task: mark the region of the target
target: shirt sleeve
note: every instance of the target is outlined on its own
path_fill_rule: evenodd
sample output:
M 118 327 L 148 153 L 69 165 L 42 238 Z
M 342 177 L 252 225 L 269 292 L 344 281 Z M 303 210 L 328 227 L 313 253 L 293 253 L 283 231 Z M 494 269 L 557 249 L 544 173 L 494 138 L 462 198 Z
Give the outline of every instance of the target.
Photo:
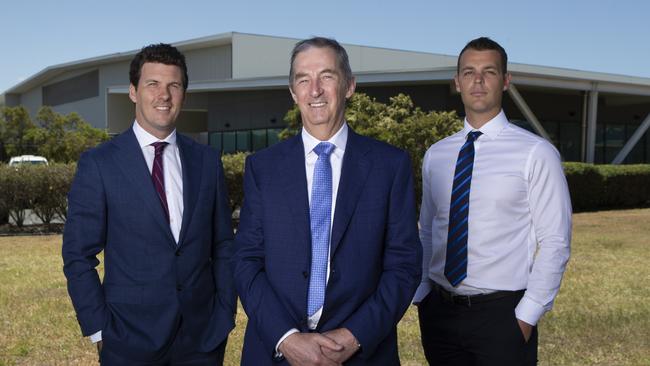
M 555 298 L 558 293 L 563 274 L 570 255 L 570 249 L 572 218 L 572 212 L 569 191 L 562 167 L 558 151 L 547 141 L 542 141 L 533 148 L 527 164 L 527 174 L 529 181 L 528 196 L 534 231 L 537 240 L 537 251 L 528 280 L 527 290 L 514 311 L 517 318 L 531 325 L 536 325 L 543 314 L 551 309 Z
M 100 341 L 102 341 L 102 331 L 100 330 L 89 336 L 89 337 L 92 343 L 96 343 Z
M 421 282 L 417 289 L 413 299 L 413 303 L 417 304 L 424 299 L 431 290 L 432 286 L 429 276 L 429 268 L 432 255 L 432 224 L 434 208 L 431 196 L 431 178 L 428 164 L 430 152 L 430 148 L 425 155 L 422 166 L 422 197 L 419 221 L 419 235 L 422 247 L 422 275 Z

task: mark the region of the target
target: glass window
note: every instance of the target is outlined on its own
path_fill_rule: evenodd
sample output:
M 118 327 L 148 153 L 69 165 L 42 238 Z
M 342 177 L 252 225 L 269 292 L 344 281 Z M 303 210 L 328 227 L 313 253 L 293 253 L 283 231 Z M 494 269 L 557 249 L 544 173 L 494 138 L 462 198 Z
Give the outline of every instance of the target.
M 220 132 L 213 132 L 209 134 L 209 145 L 215 148 L 220 151 L 222 150 L 222 133 Z
M 237 151 L 250 151 L 251 149 L 250 137 L 251 131 L 237 131 L 236 133 L 236 137 Z
M 259 130 L 253 130 L 252 133 L 252 145 L 253 151 L 256 151 L 265 148 L 267 145 L 267 130 L 263 129 Z
M 222 144 L 223 148 L 223 153 L 234 153 L 236 150 L 236 136 L 235 132 L 224 132 L 223 135 L 223 140 Z
M 625 140 L 625 125 L 621 124 L 608 124 L 605 129 L 605 140 L 606 142 L 605 159 L 604 163 L 609 163 L 615 158 L 616 154 L 620 151 L 624 144 Z
M 630 152 L 626 158 L 624 162 L 626 163 L 633 164 L 644 163 L 644 157 L 645 143 L 646 139 L 642 136 Z M 626 127 L 627 131 L 626 132 L 626 144 L 629 139 L 634 133 L 639 126 L 639 125 L 628 124 Z
M 605 129 L 603 124 L 597 124 L 596 132 L 596 136 L 595 155 L 594 163 L 601 164 L 605 162 L 604 155 L 605 150 L 605 146 L 604 131 Z
M 279 133 L 283 130 L 281 129 L 268 129 L 267 132 L 267 136 L 268 146 L 275 145 L 278 141 L 279 143 Z
M 579 123 L 569 122 L 559 123 L 559 142 L 558 149 L 564 161 L 580 161 L 581 157 L 581 126 Z

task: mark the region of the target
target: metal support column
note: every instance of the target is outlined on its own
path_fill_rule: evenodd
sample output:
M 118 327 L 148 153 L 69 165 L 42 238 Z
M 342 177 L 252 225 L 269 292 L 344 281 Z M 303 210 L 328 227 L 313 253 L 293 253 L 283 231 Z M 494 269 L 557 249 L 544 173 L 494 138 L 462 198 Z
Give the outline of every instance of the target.
M 594 163 L 595 159 L 596 132 L 597 124 L 598 95 L 597 85 L 598 84 L 594 84 L 591 91 L 589 93 L 589 97 L 588 116 L 587 121 L 586 162 L 589 163 Z
M 580 161 L 585 163 L 586 158 L 587 124 L 588 102 L 588 92 L 584 90 L 583 95 L 583 101 L 581 119 L 581 154 Z
M 552 142 L 548 134 L 543 127 L 537 118 L 527 104 L 521 95 L 518 91 L 514 84 L 510 83 L 508 90 L 510 96 L 524 116 L 533 127 L 536 132 L 541 136 L 550 142 Z
M 613 160 L 612 163 L 617 165 L 622 163 L 644 134 L 650 126 L 650 113 L 649 113 L 639 127 L 635 131 L 634 133 L 629 139 Z

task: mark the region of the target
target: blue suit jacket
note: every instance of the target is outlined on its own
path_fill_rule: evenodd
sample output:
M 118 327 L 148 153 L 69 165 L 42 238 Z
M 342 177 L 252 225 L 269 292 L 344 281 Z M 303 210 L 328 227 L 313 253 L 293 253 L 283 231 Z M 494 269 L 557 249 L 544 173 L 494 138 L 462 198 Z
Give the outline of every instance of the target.
M 420 279 L 421 267 L 421 247 L 417 233 L 411 164 L 407 153 L 389 145 L 358 135 L 350 129 L 344 156 L 332 228 L 330 270 L 323 312 L 316 331 L 322 332 L 341 327 L 348 328 L 362 345 L 362 350 L 345 364 L 392 365 L 398 364 L 396 325 L 408 307 Z M 276 343 L 291 328 L 307 331 L 307 299 L 311 258 L 310 219 L 302 137 L 298 136 L 254 154 L 247 159 L 244 179 L 245 199 L 241 212 L 233 259 L 235 282 L 249 320 L 244 341 L 242 365 L 272 365 Z
M 176 136 L 182 163 L 184 209 L 178 246 L 167 222 L 140 147 L 133 131 L 129 129 L 114 139 L 84 153 L 78 163 L 77 172 L 68 196 L 68 212 L 63 239 L 64 272 L 68 281 L 68 289 L 83 334 L 87 336 L 101 330 L 105 347 L 127 358 L 144 361 L 157 358 L 167 349 L 181 325 L 185 334 L 191 335 L 198 352 L 209 352 L 226 339 L 234 324 L 236 298 L 229 265 L 231 253 L 232 228 L 223 170 L 218 152 L 181 135 Z M 102 284 L 95 268 L 99 262 L 96 257 L 103 249 L 105 274 Z

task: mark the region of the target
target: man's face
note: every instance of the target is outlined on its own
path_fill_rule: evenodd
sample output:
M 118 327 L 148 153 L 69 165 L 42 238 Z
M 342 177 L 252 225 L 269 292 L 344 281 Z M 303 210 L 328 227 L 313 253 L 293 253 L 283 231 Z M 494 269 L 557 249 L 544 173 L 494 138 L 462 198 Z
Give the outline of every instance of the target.
M 294 61 L 294 78 L 291 82 L 290 90 L 294 101 L 300 109 L 303 125 L 307 131 L 314 135 L 313 130 L 327 131 L 336 132 L 343 121 L 345 106 L 345 100 L 353 94 L 355 87 L 355 81 L 351 79 L 348 86 L 345 82 L 343 72 L 337 67 L 335 51 L 327 47 L 320 48 L 316 47 L 311 47 L 297 55 Z
M 140 78 L 137 87 L 130 85 L 129 90 L 129 97 L 135 104 L 136 119 L 142 128 L 158 138 L 163 139 L 171 133 L 175 127 L 175 123 L 181 109 L 184 98 L 184 92 L 182 80 L 182 71 L 178 66 L 147 62 L 142 65 Z
M 477 51 L 479 50 L 468 49 L 462 55 L 460 59 L 458 72 L 455 78 L 456 89 L 461 95 L 467 117 L 469 122 L 480 123 L 486 122 L 498 114 L 501 110 L 502 94 L 508 88 L 510 81 L 510 74 L 503 75 L 500 55 L 498 51 L 492 50 Z

